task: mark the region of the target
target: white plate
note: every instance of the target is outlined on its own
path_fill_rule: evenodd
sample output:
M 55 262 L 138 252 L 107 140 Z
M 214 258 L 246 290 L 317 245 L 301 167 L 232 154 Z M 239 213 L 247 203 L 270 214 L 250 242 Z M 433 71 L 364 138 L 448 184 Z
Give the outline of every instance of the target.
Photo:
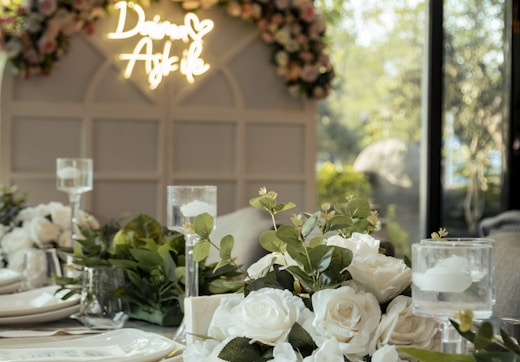
M 61 297 L 64 294 L 54 295 L 59 286 L 47 286 L 49 287 L 38 288 L 33 290 L 17 293 L 4 295 L 0 295 L 0 317 L 4 317 L 21 316 L 31 314 L 38 314 L 49 311 L 65 308 L 79 303 L 79 295 L 76 295 L 66 300 L 62 300 Z
M 20 289 L 21 285 L 21 282 L 17 281 L 16 281 L 9 284 L 0 286 L 0 294 L 8 294 L 16 292 Z
M 6 285 L 21 280 L 21 274 L 13 270 L 8 269 L 4 268 L 0 268 L 0 286 Z
M 166 356 L 179 345 L 172 340 L 157 334 L 129 328 L 125 328 L 97 335 L 77 338 L 54 342 L 27 344 L 19 348 L 0 349 L 0 360 L 12 362 L 85 362 L 155 362 Z
M 76 304 L 68 307 L 50 311 L 39 313 L 7 317 L 0 317 L 0 325 L 20 324 L 39 323 L 54 321 L 66 318 L 73 314 L 78 312 L 80 308 L 80 304 Z

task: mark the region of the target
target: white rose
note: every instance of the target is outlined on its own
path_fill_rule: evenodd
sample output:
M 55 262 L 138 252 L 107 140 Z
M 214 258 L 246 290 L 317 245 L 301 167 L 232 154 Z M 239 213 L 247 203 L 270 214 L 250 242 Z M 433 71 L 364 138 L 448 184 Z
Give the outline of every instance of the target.
M 71 225 L 71 214 L 70 207 L 58 202 L 50 202 L 49 205 L 49 210 L 52 221 L 57 225 L 63 230 L 70 229 Z
M 407 267 L 403 260 L 381 254 L 367 254 L 354 257 L 352 263 L 347 268 L 352 277 L 355 281 L 369 292 L 375 295 L 379 303 L 383 303 L 398 295 L 410 285 L 412 274 L 411 269 Z
M 233 336 L 244 336 L 268 345 L 275 345 L 286 340 L 292 326 L 299 321 L 300 315 L 306 307 L 301 299 L 287 290 L 283 290 L 270 288 L 264 288 L 252 292 L 233 308 L 228 316 L 233 316 L 232 321 L 233 322 L 228 334 Z
M 24 250 L 19 250 L 13 253 L 8 256 L 8 268 L 17 272 L 22 273 L 24 269 L 25 253 L 27 249 L 22 249 Z
M 371 361 L 374 362 L 399 362 L 403 361 L 399 358 L 399 355 L 394 345 L 386 345 L 385 346 L 375 352 L 372 357 Z
M 42 247 L 52 241 L 58 241 L 60 233 L 60 228 L 55 224 L 50 221 L 44 217 L 35 217 L 27 224 L 27 228 L 30 239 L 40 247 Z
M 72 230 L 68 229 L 64 231 L 63 230 L 57 242 L 60 247 L 67 247 L 72 246 L 72 236 L 71 231 Z
M 297 362 L 302 361 L 302 356 L 296 353 L 291 344 L 287 342 L 283 342 L 274 346 L 273 353 L 273 359 L 269 360 L 271 362 Z
M 339 343 L 339 347 L 343 354 L 364 355 L 368 354 L 369 350 L 369 342 L 371 341 L 381 317 L 381 312 L 379 304 L 377 300 L 372 294 L 361 291 L 357 292 L 352 288 L 348 286 L 344 286 L 337 289 L 327 289 L 321 290 L 313 294 L 312 299 L 312 303 L 315 315 L 313 325 L 318 336 L 326 339 L 335 338 Z
M 324 361 L 331 362 L 344 362 L 344 356 L 340 349 L 337 339 L 332 338 L 324 341 L 324 342 L 318 349 L 314 350 L 311 356 L 304 358 L 303 362 L 320 362 Z
M 19 222 L 23 223 L 28 222 L 39 215 L 38 211 L 36 208 L 32 207 L 29 207 L 22 209 L 18 214 L 16 218 L 16 222 Z
M 346 239 L 338 235 L 331 236 L 327 240 L 327 245 L 332 245 L 350 249 L 354 255 L 375 254 L 379 254 L 380 241 L 368 234 L 354 233 L 350 238 Z
M 93 216 L 86 212 L 82 210 L 80 210 L 79 221 L 79 226 L 86 229 L 96 229 L 100 227 L 99 223 L 98 222 Z
M 433 347 L 432 342 L 438 331 L 438 324 L 432 319 L 426 318 L 418 316 L 413 313 L 411 298 L 406 296 L 398 296 L 390 302 L 387 308 L 386 313 L 382 318 L 380 323 L 376 331 L 376 334 L 372 344 L 372 350 L 387 345 L 410 346 L 426 349 Z
M 247 273 L 250 279 L 257 279 L 266 275 L 270 271 L 273 264 L 283 265 L 284 266 L 297 265 L 296 261 L 286 253 L 273 252 L 264 256 L 261 258 L 247 269 Z
M 23 228 L 18 227 L 11 230 L 10 232 L 5 234 L 1 241 L 2 243 L 2 247 L 6 254 L 10 255 L 20 250 L 24 250 L 32 247 L 33 244 L 29 237 L 27 230 Z
M 232 326 L 232 319 L 229 317 L 232 309 L 242 302 L 244 298 L 243 294 L 233 294 L 225 298 L 222 298 L 218 306 L 215 310 L 212 317 L 208 327 L 208 336 L 216 339 L 221 341 L 228 337 L 229 330 Z
M 204 340 L 197 339 L 192 343 L 186 346 L 183 352 L 183 360 L 187 362 L 204 361 L 213 362 L 217 362 L 224 361 L 218 357 L 218 355 L 222 349 L 230 340 L 226 340 L 222 342 L 214 339 L 202 339 Z

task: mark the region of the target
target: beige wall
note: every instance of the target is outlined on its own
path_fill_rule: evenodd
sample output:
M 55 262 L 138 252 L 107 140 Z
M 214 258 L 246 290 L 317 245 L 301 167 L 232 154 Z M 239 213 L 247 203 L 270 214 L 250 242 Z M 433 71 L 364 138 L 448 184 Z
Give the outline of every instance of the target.
M 56 200 L 67 203 L 66 196 L 55 189 L 55 158 L 60 157 L 92 157 L 94 161 L 94 190 L 83 196 L 83 207 L 102 220 L 119 217 L 122 213 L 147 213 L 164 221 L 165 191 L 167 184 L 214 184 L 218 186 L 218 214 L 224 214 L 246 205 L 261 185 L 277 191 L 281 201 L 295 201 L 301 211 L 315 208 L 314 162 L 316 142 L 314 103 L 292 99 L 270 62 L 270 52 L 252 25 L 228 16 L 221 8 L 197 12 L 200 18 L 212 18 L 216 29 L 205 37 L 204 59 L 211 64 L 211 69 L 190 85 L 179 73 L 173 73 L 155 90 L 148 90 L 144 75 L 128 81 L 120 76 L 125 63 L 117 59 L 117 52 L 134 45 L 106 40 L 106 33 L 114 30 L 117 18 L 111 17 L 98 22 L 94 36 L 79 35 L 73 38 L 69 55 L 57 63 L 51 76 L 23 80 L 13 76 L 9 64 L 3 71 L 0 99 L 0 184 L 17 184 L 29 193 L 29 202 L 35 204 Z M 178 8 L 166 2 L 151 11 L 161 12 L 163 18 L 181 21 Z

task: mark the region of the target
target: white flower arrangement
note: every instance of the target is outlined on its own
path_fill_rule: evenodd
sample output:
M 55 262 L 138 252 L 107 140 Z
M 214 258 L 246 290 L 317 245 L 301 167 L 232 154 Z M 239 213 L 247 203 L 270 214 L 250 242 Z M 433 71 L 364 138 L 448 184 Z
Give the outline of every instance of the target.
M 41 204 L 34 207 L 24 207 L 17 215 L 9 228 L 4 225 L 4 229 L 8 229 L 0 237 L 0 250 L 4 256 L 8 268 L 21 273 L 23 266 L 24 254 L 26 250 L 34 248 L 43 249 L 54 247 L 63 247 L 72 245 L 71 238 L 71 215 L 70 207 L 66 206 L 59 202 L 50 202 L 46 204 Z M 81 210 L 78 224 L 81 228 L 90 229 L 94 229 L 100 227 L 97 221 L 93 216 Z
M 196 339 L 186 347 L 183 355 L 184 361 L 249 361 L 253 360 L 276 361 L 365 361 L 369 359 L 388 362 L 401 361 L 402 356 L 395 347 L 432 348 L 438 333 L 437 321 L 413 315 L 410 296 L 411 270 L 402 260 L 381 253 L 379 240 L 370 235 L 377 225 L 377 215 L 371 211 L 366 200 L 350 199 L 341 205 L 324 205 L 321 211 L 313 214 L 306 213 L 292 218 L 293 225 L 277 226 L 274 220 L 275 213 L 292 208 L 293 204 L 276 204 L 276 193 L 262 189 L 259 197 L 251 200 L 251 205 L 267 210 L 273 217 L 274 230 L 268 230 L 261 235 L 260 242 L 270 253 L 260 259 L 247 270 L 244 293 L 224 298 L 216 309 L 209 325 L 206 338 Z M 201 244 L 208 242 L 207 235 L 201 234 Z

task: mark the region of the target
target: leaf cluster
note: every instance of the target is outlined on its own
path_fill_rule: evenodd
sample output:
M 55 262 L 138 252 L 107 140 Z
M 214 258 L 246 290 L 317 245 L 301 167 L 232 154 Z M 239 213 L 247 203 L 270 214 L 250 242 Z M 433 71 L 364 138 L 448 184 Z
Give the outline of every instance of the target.
M 2 186 L 0 189 L 0 224 L 8 227 L 12 226 L 19 212 L 26 207 L 26 193 L 19 195 L 19 190 L 17 186 Z
M 346 238 L 350 237 L 354 232 L 369 233 L 376 229 L 377 221 L 377 214 L 373 213 L 367 200 L 360 198 L 349 198 L 346 202 L 333 205 L 324 204 L 321 210 L 314 213 L 302 213 L 292 218 L 292 225 L 286 224 L 274 229 L 263 232 L 260 237 L 260 242 L 263 248 L 269 252 L 287 254 L 294 260 L 296 265 L 291 265 L 283 269 L 277 268 L 248 285 L 248 290 L 254 290 L 266 286 L 274 287 L 274 285 L 294 291 L 298 294 L 305 293 L 312 293 L 325 288 L 335 288 L 345 281 L 352 278 L 345 268 L 352 262 L 352 252 L 348 249 L 324 244 L 326 234 L 333 232 Z M 276 212 L 290 208 L 293 204 L 276 204 L 275 200 L 267 195 L 262 195 L 250 201 L 251 206 L 261 207 L 269 211 L 274 218 Z M 287 273 L 294 279 L 291 284 L 288 280 Z
M 520 356 L 520 346 L 515 340 L 511 338 L 503 327 L 503 320 L 497 317 L 492 317 L 479 323 L 473 323 L 473 327 L 467 330 L 460 324 L 453 320 L 449 320 L 460 335 L 474 345 L 475 351 L 471 354 L 451 354 L 414 348 L 398 348 L 403 352 L 423 362 L 443 361 L 450 362 L 466 362 L 509 361 L 513 362 L 519 360 Z
M 256 341 L 254 343 L 250 338 L 244 337 L 234 337 L 222 350 L 218 356 L 221 359 L 232 362 L 245 362 L 252 361 L 263 362 L 273 360 L 273 346 L 265 345 Z M 290 331 L 288 337 L 288 341 L 304 358 L 311 355 L 312 353 L 317 347 L 310 334 L 299 324 L 295 322 Z
M 163 312 L 174 310 L 176 314 L 182 315 L 181 307 L 185 289 L 185 238 L 183 234 L 166 229 L 155 219 L 145 214 L 141 214 L 129 222 L 121 229 L 116 222 L 109 223 L 96 230 L 81 230 L 82 238 L 75 241 L 73 253 L 74 264 L 82 266 L 111 265 L 120 267 L 124 270 L 127 280 L 126 286 L 119 291 L 119 296 L 136 306 L 152 311 L 159 310 Z M 205 258 L 199 261 L 199 282 L 201 294 L 227 293 L 235 291 L 237 287 L 234 280 L 242 274 L 233 266 L 216 270 L 214 265 L 205 265 Z M 69 289 L 71 294 L 79 292 L 79 280 L 72 278 L 57 278 L 57 283 L 65 289 Z

